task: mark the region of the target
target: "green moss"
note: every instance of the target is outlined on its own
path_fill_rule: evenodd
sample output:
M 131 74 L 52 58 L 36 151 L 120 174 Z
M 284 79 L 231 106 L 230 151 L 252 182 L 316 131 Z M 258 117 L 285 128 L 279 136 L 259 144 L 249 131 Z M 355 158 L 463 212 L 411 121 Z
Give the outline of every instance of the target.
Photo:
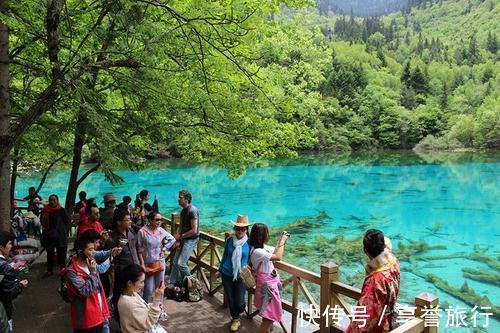
M 462 268 L 464 278 L 465 277 L 474 280 L 490 284 L 497 286 L 500 286 L 500 274 L 492 272 L 488 270 L 480 270 L 468 268 Z
M 439 245 L 432 246 L 425 242 L 419 241 L 417 242 L 413 242 L 407 245 L 400 242 L 398 244 L 398 248 L 394 250 L 397 256 L 400 261 L 405 261 L 412 262 L 416 260 L 421 258 L 423 253 L 433 250 L 443 250 L 447 248 L 445 246 Z
M 486 256 L 482 253 L 476 252 L 476 251 L 471 254 L 470 254 L 468 258 L 473 261 L 478 261 L 484 263 L 490 267 L 491 268 L 497 270 L 495 271 L 500 271 L 500 260 L 493 258 Z
M 282 230 L 286 230 L 293 235 L 306 235 L 313 230 L 317 230 L 323 226 L 326 222 L 334 219 L 328 215 L 326 211 L 319 211 L 318 214 L 309 216 L 302 217 L 297 219 L 291 223 L 285 225 L 278 228 L 274 228 L 270 230 L 270 234 L 279 234 Z
M 417 275 L 422 276 L 427 281 L 432 283 L 439 289 L 449 294 L 471 306 L 476 306 L 491 307 L 491 311 L 496 319 L 500 319 L 500 306 L 495 305 L 491 302 L 487 296 L 483 296 L 476 294 L 474 290 L 470 288 L 466 281 L 460 288 L 456 288 L 449 285 L 447 281 L 444 280 L 433 274 L 428 274 L 426 275 L 417 273 Z

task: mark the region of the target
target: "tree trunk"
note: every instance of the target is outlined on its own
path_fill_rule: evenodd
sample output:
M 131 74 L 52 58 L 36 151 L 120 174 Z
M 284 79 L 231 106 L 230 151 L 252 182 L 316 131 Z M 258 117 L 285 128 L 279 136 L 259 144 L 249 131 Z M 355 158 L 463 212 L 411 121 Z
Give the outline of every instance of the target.
M 9 113 L 10 106 L 9 101 L 9 47 L 8 43 L 9 39 L 9 31 L 7 26 L 2 22 L 0 22 L 0 153 L 0 230 L 10 231 L 11 204 L 10 195 L 10 151 L 7 147 L 9 140 L 9 126 L 10 122 Z M 7 0 L 0 0 L 0 12 L 7 15 Z
M 82 156 L 82 150 L 85 143 L 86 135 L 87 134 L 86 129 L 87 123 L 85 101 L 81 98 L 80 106 L 75 130 L 75 134 L 73 150 L 73 158 L 70 177 L 67 190 L 65 205 L 66 211 L 69 215 L 73 213 L 77 191 L 80 184 L 89 174 L 95 171 L 100 167 L 100 163 L 79 179 L 78 178 L 79 169 L 81 164 Z M 89 90 L 93 90 L 97 82 L 99 71 L 96 67 L 92 72 L 92 79 L 87 84 Z M 111 42 L 113 34 L 110 33 L 107 38 L 102 47 L 102 51 L 106 51 L 108 48 Z M 105 60 L 103 53 L 97 56 L 97 62 Z M 103 17 L 107 11 L 108 8 L 106 7 L 99 17 Z M 111 23 L 111 27 L 108 27 L 108 31 L 112 31 L 115 23 Z
M 75 204 L 76 194 L 79 185 L 78 180 L 78 175 L 81 162 L 82 158 L 82 150 L 85 143 L 86 129 L 86 120 L 84 114 L 85 111 L 83 107 L 80 107 L 77 122 L 75 128 L 75 134 L 73 150 L 73 157 L 71 171 L 67 191 L 65 205 L 66 212 L 70 215 L 73 214 L 74 204 Z
M 13 203 L 15 198 L 15 187 L 17 178 L 17 174 L 19 157 L 19 145 L 16 145 L 14 149 L 14 157 L 12 161 L 11 175 L 10 188 L 10 195 L 11 201 L 9 202 Z M 11 209 L 11 219 L 12 217 L 15 209 Z

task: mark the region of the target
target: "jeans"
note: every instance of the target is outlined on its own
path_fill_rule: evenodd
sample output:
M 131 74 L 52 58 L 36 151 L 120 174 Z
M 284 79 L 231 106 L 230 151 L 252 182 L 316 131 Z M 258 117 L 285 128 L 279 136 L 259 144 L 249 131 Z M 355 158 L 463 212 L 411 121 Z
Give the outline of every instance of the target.
M 227 297 L 229 305 L 230 314 L 232 319 L 236 320 L 240 318 L 240 314 L 245 310 L 245 297 L 246 289 L 241 278 L 239 276 L 237 280 L 233 281 L 233 277 L 225 274 L 221 273 L 222 282 L 224 287 L 224 291 Z
M 190 276 L 190 271 L 188 265 L 188 261 L 200 238 L 194 239 L 187 239 L 182 241 L 181 248 L 177 249 L 174 259 L 174 264 L 171 271 L 170 279 L 170 283 L 174 284 L 179 281 L 183 281 L 186 276 Z
M 145 280 L 143 295 L 143 299 L 148 303 L 152 303 L 152 298 L 155 288 L 159 287 L 160 283 L 164 281 L 165 273 L 165 264 L 164 259 L 162 262 L 163 270 L 160 272 L 154 275 L 146 275 Z
M 109 323 L 109 319 L 107 319 L 103 322 L 102 331 L 101 333 L 110 333 Z

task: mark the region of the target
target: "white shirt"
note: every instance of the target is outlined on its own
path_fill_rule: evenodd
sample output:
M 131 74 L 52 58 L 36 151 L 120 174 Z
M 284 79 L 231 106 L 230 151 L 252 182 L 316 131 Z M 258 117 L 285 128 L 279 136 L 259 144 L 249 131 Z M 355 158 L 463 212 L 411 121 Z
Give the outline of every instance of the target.
M 274 264 L 270 260 L 274 252 L 275 248 L 271 246 L 265 245 L 264 244 L 264 248 L 258 248 L 253 250 L 251 254 L 251 261 L 253 270 L 258 270 L 258 272 L 271 273 L 274 268 Z M 258 266 L 261 262 L 260 267 Z

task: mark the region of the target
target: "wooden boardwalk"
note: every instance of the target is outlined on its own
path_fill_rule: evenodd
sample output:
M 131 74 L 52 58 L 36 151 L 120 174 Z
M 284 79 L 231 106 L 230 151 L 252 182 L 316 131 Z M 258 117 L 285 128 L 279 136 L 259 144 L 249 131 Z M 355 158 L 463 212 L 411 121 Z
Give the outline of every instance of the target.
M 45 257 L 43 253 L 31 267 L 28 277 L 29 281 L 29 287 L 15 300 L 14 325 L 14 332 L 25 333 L 66 333 L 71 332 L 69 304 L 64 303 L 57 292 L 60 280 L 56 274 L 46 279 L 39 278 L 45 270 Z M 229 332 L 229 317 L 228 310 L 222 307 L 222 298 L 220 294 L 212 297 L 207 294 L 202 301 L 196 303 L 178 302 L 171 300 L 166 300 L 166 310 L 168 317 L 166 324 L 167 332 L 172 333 L 191 332 L 208 333 Z M 257 317 L 253 319 L 242 318 L 241 333 L 257 332 L 261 320 Z M 281 332 L 280 328 L 276 327 L 274 332 Z

